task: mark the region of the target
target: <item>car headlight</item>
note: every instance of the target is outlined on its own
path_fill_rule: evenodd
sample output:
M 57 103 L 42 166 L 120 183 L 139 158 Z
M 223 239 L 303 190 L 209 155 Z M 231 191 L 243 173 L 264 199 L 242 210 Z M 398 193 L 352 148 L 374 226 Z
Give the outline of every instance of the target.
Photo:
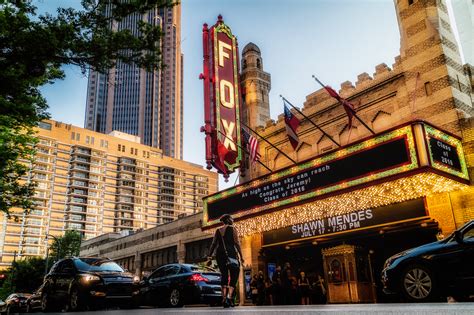
M 83 281 L 88 282 L 98 281 L 102 280 L 98 276 L 89 274 L 84 274 L 86 275 L 82 275 L 82 277 Z
M 388 258 L 385 262 L 383 269 L 385 269 L 389 267 L 394 261 L 400 257 L 404 256 L 406 253 L 407 252 L 403 252 L 396 254 Z
M 140 277 L 136 275 L 133 277 L 133 282 L 136 283 L 140 282 Z

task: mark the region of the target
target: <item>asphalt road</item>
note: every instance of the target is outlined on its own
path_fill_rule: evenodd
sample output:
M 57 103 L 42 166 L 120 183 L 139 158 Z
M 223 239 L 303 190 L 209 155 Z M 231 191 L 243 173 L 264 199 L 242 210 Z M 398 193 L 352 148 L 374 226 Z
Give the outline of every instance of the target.
M 99 314 L 114 315 L 144 315 L 161 314 L 168 315 L 191 314 L 198 315 L 213 314 L 217 315 L 226 314 L 236 314 L 240 315 L 247 314 L 251 314 L 255 315 L 262 314 L 292 315 L 321 314 L 325 315 L 332 314 L 383 315 L 413 314 L 416 315 L 474 315 L 474 302 L 470 303 L 437 303 L 415 304 L 356 304 L 324 305 L 298 306 L 241 306 L 230 309 L 225 309 L 218 307 L 185 307 L 176 309 L 166 308 L 146 308 L 130 310 L 102 310 L 91 312 L 84 312 L 79 314 L 84 315 L 95 315 Z M 62 315 L 79 313 L 47 313 Z

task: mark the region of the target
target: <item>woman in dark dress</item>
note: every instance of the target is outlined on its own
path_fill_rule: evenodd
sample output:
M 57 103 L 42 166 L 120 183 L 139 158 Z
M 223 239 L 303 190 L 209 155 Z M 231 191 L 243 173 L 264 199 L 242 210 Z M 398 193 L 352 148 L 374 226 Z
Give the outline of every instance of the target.
M 211 258 L 216 249 L 216 258 L 219 269 L 221 273 L 221 281 L 223 304 L 224 307 L 234 306 L 233 300 L 233 296 L 240 270 L 240 267 L 232 267 L 228 266 L 228 257 L 230 258 L 237 259 L 237 252 L 240 257 L 240 264 L 244 264 L 244 260 L 242 254 L 237 230 L 233 227 L 233 219 L 230 215 L 226 214 L 219 219 L 224 225 L 224 226 L 216 230 L 209 252 L 209 258 Z
M 298 285 L 301 298 L 301 305 L 309 305 L 310 287 L 310 283 L 308 278 L 306 277 L 305 272 L 300 272 L 300 276 L 298 280 Z

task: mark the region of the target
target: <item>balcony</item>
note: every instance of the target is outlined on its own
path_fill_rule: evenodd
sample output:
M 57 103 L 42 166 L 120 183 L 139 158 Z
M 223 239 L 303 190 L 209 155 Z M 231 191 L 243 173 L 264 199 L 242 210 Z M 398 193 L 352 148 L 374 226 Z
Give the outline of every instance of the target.
M 132 175 L 120 173 L 118 178 L 121 179 L 130 180 L 134 180 L 134 176 Z
M 70 185 L 72 186 L 81 187 L 87 187 L 87 182 L 78 181 L 74 180 Z M 90 189 L 90 186 L 89 187 Z
M 87 199 L 85 198 L 74 198 L 74 197 L 69 200 L 70 203 L 79 204 L 81 204 L 86 205 L 87 203 Z
M 119 164 L 125 164 L 135 166 L 136 164 L 135 160 L 126 158 L 120 158 L 119 160 Z
M 88 158 L 80 156 L 73 156 L 71 160 L 71 162 L 76 163 L 78 162 L 83 163 L 90 163 L 90 160 Z
M 121 197 L 117 199 L 117 202 L 122 203 L 134 204 L 134 202 L 133 198 Z
M 69 210 L 69 212 L 82 213 L 86 212 L 86 207 L 73 206 L 69 206 L 68 212 Z
M 90 150 L 88 149 L 78 147 L 74 147 L 73 152 L 74 154 L 78 154 L 86 156 L 90 156 L 91 154 Z
M 100 176 L 91 175 L 89 178 L 90 181 L 99 182 L 103 181 L 102 180 Z
M 71 170 L 78 170 L 85 171 L 89 171 L 89 167 L 84 165 L 79 164 L 75 164 L 75 165 L 71 167 Z
M 85 196 L 87 195 L 87 191 L 86 190 L 82 190 L 74 189 L 69 193 L 73 195 L 78 195 Z
M 73 178 L 84 179 L 88 179 L 88 175 L 85 173 L 74 171 L 76 172 L 72 172 L 71 177 Z
M 85 216 L 75 215 L 69 215 L 71 216 L 66 216 L 66 221 L 70 221 L 83 222 L 86 220 Z

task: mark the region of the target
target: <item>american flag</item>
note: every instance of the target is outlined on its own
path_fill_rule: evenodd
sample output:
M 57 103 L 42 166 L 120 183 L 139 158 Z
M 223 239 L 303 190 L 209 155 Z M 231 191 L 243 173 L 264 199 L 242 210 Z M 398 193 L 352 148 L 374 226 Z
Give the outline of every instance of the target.
M 244 144 L 250 154 L 251 161 L 255 162 L 260 160 L 261 156 L 258 151 L 258 140 L 243 129 L 242 128 L 242 132 L 244 140 Z

